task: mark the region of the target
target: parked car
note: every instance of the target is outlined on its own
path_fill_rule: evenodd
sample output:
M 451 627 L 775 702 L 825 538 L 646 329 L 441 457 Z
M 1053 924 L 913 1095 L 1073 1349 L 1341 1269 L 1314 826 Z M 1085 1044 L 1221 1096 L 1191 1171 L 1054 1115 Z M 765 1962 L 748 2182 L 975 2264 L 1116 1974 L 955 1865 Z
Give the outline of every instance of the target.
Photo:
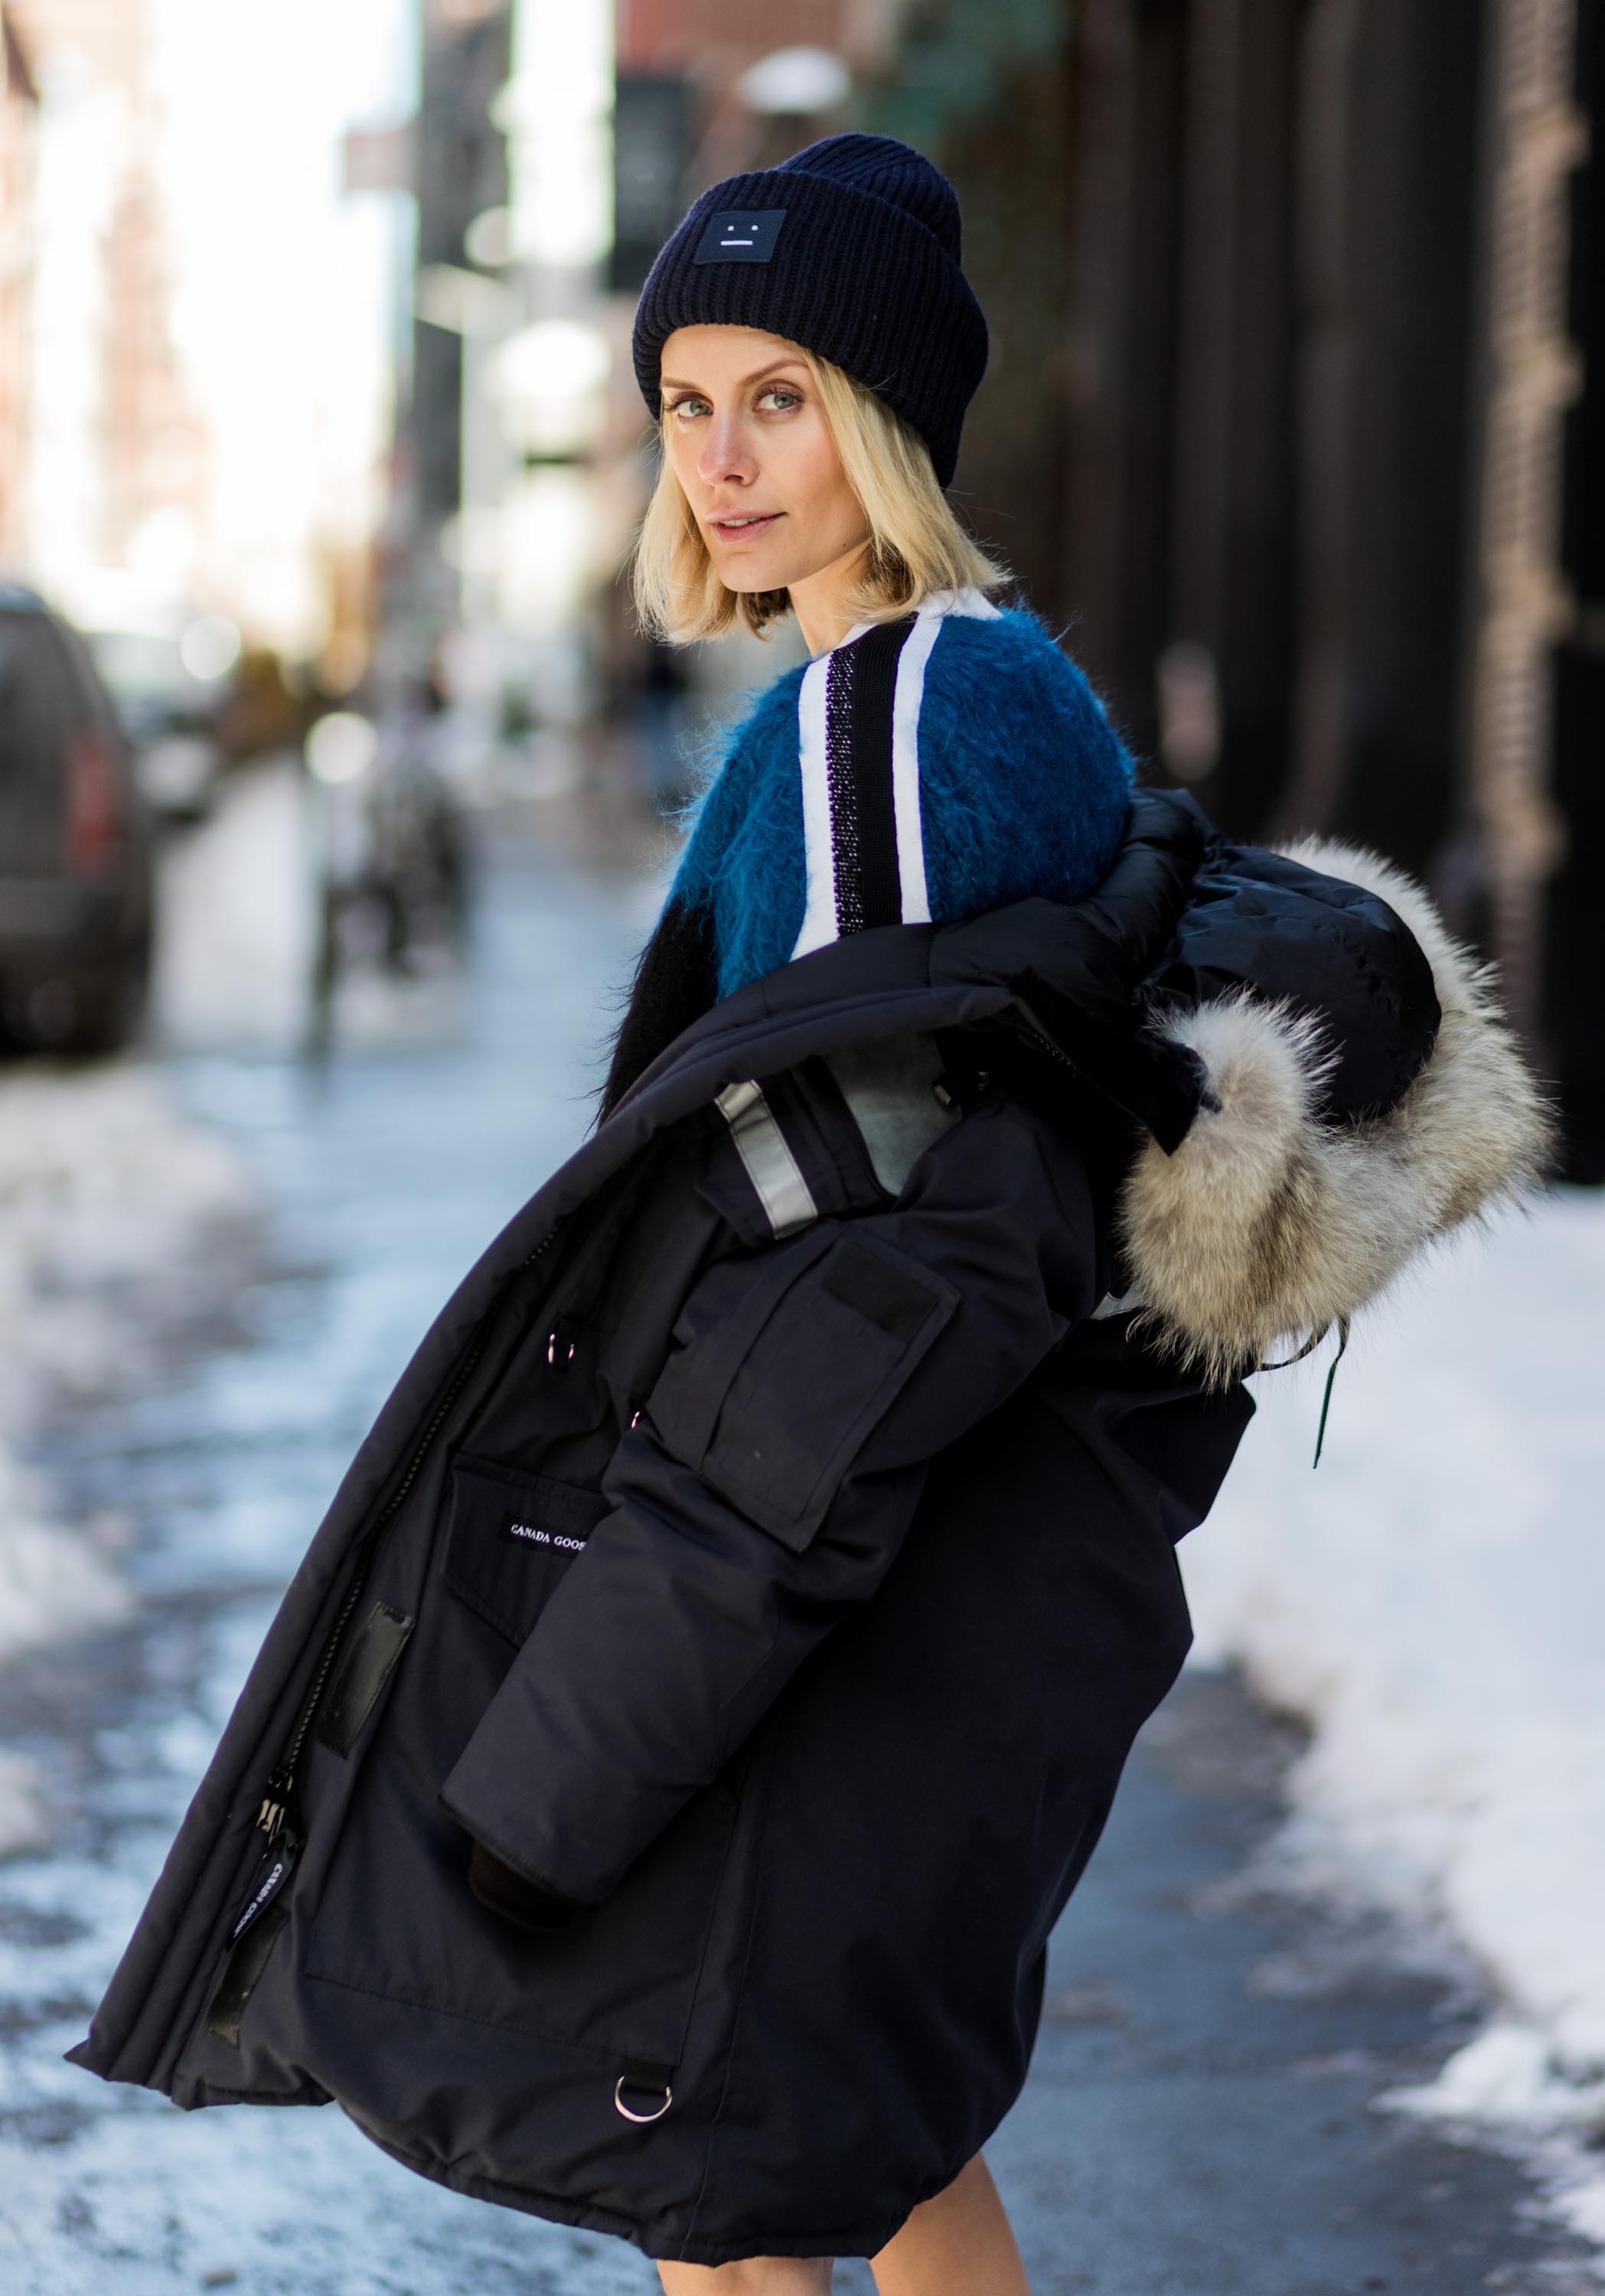
M 131 627 L 86 628 L 82 635 L 98 671 L 116 706 L 124 732 L 131 744 L 139 789 L 154 816 L 178 824 L 194 824 L 209 813 L 227 762 L 217 723 L 229 698 L 228 673 L 238 652 L 237 633 L 218 617 L 206 617 L 184 630 Z M 208 638 L 213 627 L 229 634 L 233 643 L 213 648 L 212 658 L 190 640 Z
M 12 1045 L 81 1052 L 111 1050 L 127 1041 L 139 1027 L 148 993 L 153 886 L 148 820 L 117 712 L 80 636 L 31 590 L 0 583 L 0 1037 Z

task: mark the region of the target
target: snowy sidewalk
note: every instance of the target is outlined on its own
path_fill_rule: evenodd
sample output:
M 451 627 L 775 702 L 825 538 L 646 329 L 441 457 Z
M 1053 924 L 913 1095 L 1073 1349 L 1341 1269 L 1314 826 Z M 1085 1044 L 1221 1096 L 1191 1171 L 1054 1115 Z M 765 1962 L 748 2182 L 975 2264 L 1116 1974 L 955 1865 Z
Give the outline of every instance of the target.
M 38 1068 L 0 1076 L 0 1662 L 33 1645 L 105 1627 L 126 1616 L 131 1598 L 114 1556 L 128 1526 L 114 1511 L 70 1526 L 55 1518 L 45 1482 L 19 1463 L 18 1449 L 64 1403 L 109 1396 L 140 1383 L 158 1337 L 211 1306 L 239 1267 L 258 1201 L 242 1166 L 217 1137 L 179 1115 L 153 1073 L 127 1062 L 70 1072 Z M 27 1764 L 0 1753 L 0 1854 L 40 1837 L 43 1822 Z
M 1261 1406 L 1213 1517 L 1182 1549 L 1202 1655 L 1240 1658 L 1263 1697 L 1314 1725 L 1314 1741 L 1293 1773 L 1290 1852 L 1321 1888 L 1449 1930 L 1475 1956 L 1509 2006 L 1510 2017 L 1450 2065 L 1428 2103 L 1500 2127 L 1605 2132 L 1605 1196 L 1564 1191 L 1430 1261 L 1398 1294 L 1361 1319 L 1337 1378 L 1323 1458 L 1310 1471 L 1325 1364 L 1256 1381 Z M 1576 2226 L 1605 2243 L 1605 2185 L 1581 2159 L 1568 2212 Z
M 22 1762 L 0 1759 L 0 1848 L 37 1845 L 0 1867 L 0 2286 L 73 2296 L 103 2277 L 153 2296 L 233 2273 L 247 2290 L 618 2292 L 649 2284 L 626 2253 L 454 2202 L 382 2165 L 334 2115 L 177 2115 L 59 2064 L 126 1934 L 282 1586 L 355 1442 L 435 1308 L 484 1242 L 583 1132 L 614 989 L 651 919 L 648 888 L 549 864 L 502 875 L 462 1011 L 429 997 L 343 1046 L 320 1099 L 283 1056 L 301 961 L 291 903 L 262 888 L 233 969 L 259 967 L 251 1059 L 188 1056 L 182 1087 L 238 1145 L 177 1112 L 159 1071 L 133 1065 L 0 1078 L 0 1704 L 27 1714 Z M 1313 1725 L 1274 1867 L 1352 1906 L 1389 1906 L 1423 1943 L 1457 1938 L 1503 1999 L 1494 2025 L 1430 2079 L 1449 2039 L 1375 2059 L 1378 2078 L 1427 2086 L 1435 2106 L 1525 2135 L 1605 2128 L 1605 1957 L 1595 1939 L 1605 1889 L 1605 1199 L 1567 1194 L 1442 1257 L 1359 1328 L 1338 1377 L 1323 1464 L 1310 1472 L 1323 1364 L 1258 1380 L 1261 1407 L 1215 1515 L 1182 1549 L 1203 1658 L 1241 1657 L 1262 1695 Z M 1178 1956 L 1167 2000 L 1191 2004 L 1193 2071 L 1231 2065 L 1242 1973 L 1182 1903 L 1175 1808 L 1145 1786 L 1106 1847 L 1110 1900 L 1149 1906 L 1132 1998 Z M 1012 2145 L 1044 2229 L 1097 2194 L 1074 2164 L 1095 2154 L 1081 2057 L 1065 2057 L 1052 2021 Z M 241 1310 L 258 1343 L 215 1357 L 131 1407 L 115 1400 L 146 1386 L 153 1341 L 237 1287 L 241 1257 L 217 1247 L 250 1229 L 264 1190 L 293 1266 L 328 1271 L 258 1284 Z M 70 1527 L 15 1454 L 68 1398 L 98 1399 L 72 1462 Z M 246 1009 L 217 974 L 201 1000 L 196 935 L 169 946 L 168 986 L 188 1043 L 208 1045 Z M 255 825 L 286 890 L 299 853 L 281 783 L 264 777 L 215 830 L 214 861 Z M 1162 2017 L 1130 2021 L 1129 2107 L 1147 2128 L 1168 2091 Z M 1601 2156 L 1576 2144 L 1562 2162 L 1573 2224 L 1605 2243 Z M 1192 2146 L 1200 2191 L 1241 2167 L 1224 2124 Z M 1346 2142 L 1363 2149 L 1369 2072 L 1356 2063 Z M 205 910 L 207 845 L 195 844 L 183 914 Z M 1099 2007 L 1072 1988 L 1054 2014 L 1097 2028 Z M 1255 2143 L 1272 2141 L 1277 2074 L 1267 2069 Z M 405 2227 L 406 2268 L 383 2263 L 389 2226 Z M 1164 2141 L 1152 2138 L 1145 2169 L 1165 2177 Z

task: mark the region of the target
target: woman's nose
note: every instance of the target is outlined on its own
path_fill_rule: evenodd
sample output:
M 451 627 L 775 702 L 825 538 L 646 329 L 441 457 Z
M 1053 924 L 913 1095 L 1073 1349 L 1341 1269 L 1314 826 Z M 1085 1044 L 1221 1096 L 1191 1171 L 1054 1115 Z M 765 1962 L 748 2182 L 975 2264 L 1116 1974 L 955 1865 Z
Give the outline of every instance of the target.
M 750 454 L 738 414 L 714 414 L 703 440 L 698 465 L 699 476 L 708 485 L 733 482 L 749 484 L 757 475 L 757 464 Z

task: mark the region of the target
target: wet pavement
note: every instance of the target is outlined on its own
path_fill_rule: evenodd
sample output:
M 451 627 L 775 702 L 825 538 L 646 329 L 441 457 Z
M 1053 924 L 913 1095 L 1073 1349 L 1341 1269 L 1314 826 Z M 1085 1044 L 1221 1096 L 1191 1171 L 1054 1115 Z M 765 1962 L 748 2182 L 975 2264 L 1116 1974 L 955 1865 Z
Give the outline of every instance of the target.
M 138 1400 L 94 1411 L 57 1435 L 49 1462 L 71 1508 L 126 1514 L 142 1612 L 130 1628 L 21 1661 L 0 1674 L 0 1739 L 39 1767 L 56 1824 L 50 1851 L 0 1863 L 0 2291 L 11 2296 L 151 2296 L 225 2286 L 258 2296 L 604 2296 L 655 2286 L 652 2269 L 623 2246 L 449 2195 L 381 2157 L 334 2112 L 178 2113 L 156 2098 L 102 2086 L 61 2062 L 126 1937 L 286 1578 L 380 1400 L 446 1292 L 507 1216 L 584 1133 L 615 990 L 651 913 L 640 883 L 588 862 L 512 847 L 489 877 L 473 970 L 459 998 L 429 987 L 313 1078 L 287 1059 L 186 1058 L 170 1063 L 176 1091 L 237 1144 L 272 1204 L 273 1268 L 250 1275 L 210 1346 L 181 1365 L 155 1366 Z M 1030 2086 L 988 2153 L 1015 2216 L 1037 2296 L 1346 2296 L 1348 2291 L 1568 2296 L 1593 2287 L 1580 2251 L 1533 2218 L 1524 2172 L 1375 2107 L 1388 2088 L 1426 2079 L 1476 2025 L 1480 2005 L 1462 1976 L 1413 1963 L 1397 1939 L 1281 1895 L 1252 1876 L 1279 1818 L 1278 1780 L 1295 1743 L 1224 1678 L 1190 1675 L 1141 1744 L 1107 1840 L 1054 1941 L 1046 2017 Z M 849 2266 L 838 2289 L 868 2290 L 865 2268 Z

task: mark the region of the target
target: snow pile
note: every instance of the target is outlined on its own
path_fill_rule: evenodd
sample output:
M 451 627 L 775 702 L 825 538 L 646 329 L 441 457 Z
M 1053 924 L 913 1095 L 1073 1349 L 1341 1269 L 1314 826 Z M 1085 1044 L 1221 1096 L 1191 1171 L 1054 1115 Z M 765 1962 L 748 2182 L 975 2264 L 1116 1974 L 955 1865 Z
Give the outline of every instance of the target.
M 1290 1847 L 1312 1878 L 1449 1924 L 1482 1962 L 1527 2038 L 1454 2060 L 1430 2095 L 1444 2113 L 1514 2121 L 1605 2124 L 1605 1200 L 1565 1191 L 1431 1261 L 1413 1284 L 1362 1321 L 1337 1378 L 1325 1455 L 1311 1472 L 1322 1369 L 1260 1378 L 1259 1411 L 1213 1517 L 1182 1549 L 1202 1660 L 1240 1658 L 1261 1695 L 1313 1724 L 1314 1742 L 1294 1772 Z
M 214 1298 L 221 1270 L 213 1250 L 224 1231 L 238 1234 L 255 1220 L 255 1193 L 223 1145 L 186 1121 L 165 1100 L 153 1078 L 129 1066 L 67 1075 L 28 1070 L 0 1079 L 0 1656 L 117 1620 L 129 1599 L 112 1562 L 115 1524 L 71 1529 L 52 1521 L 41 1480 L 19 1464 L 14 1449 L 56 1400 L 112 1390 L 138 1369 L 152 1333 Z M 27 1783 L 14 1765 L 0 1769 L 0 1843 L 15 1844 L 30 1828 Z
M 0 1855 L 44 1846 L 48 1835 L 36 1767 L 22 1756 L 0 1751 Z

